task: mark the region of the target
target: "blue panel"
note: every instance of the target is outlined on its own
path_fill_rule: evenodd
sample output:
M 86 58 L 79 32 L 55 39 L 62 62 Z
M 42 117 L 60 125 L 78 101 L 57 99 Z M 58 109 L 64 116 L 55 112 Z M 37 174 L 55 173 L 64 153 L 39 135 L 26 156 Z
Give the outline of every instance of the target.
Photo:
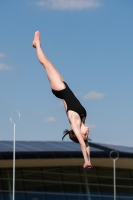
M 16 152 L 37 152 L 69 152 L 81 152 L 80 145 L 76 143 L 72 142 L 65 142 L 61 141 L 57 142 L 58 141 L 52 142 L 48 141 L 50 142 L 43 141 L 45 142 L 37 141 L 27 141 L 29 142 L 23 141 L 17 141 L 16 144 Z M 120 152 L 127 153 L 133 153 L 133 148 L 131 147 L 126 147 L 114 145 L 108 144 L 102 144 L 90 143 L 90 146 L 91 152 L 106 152 L 106 148 L 111 151 L 112 150 L 114 149 Z M 13 150 L 13 141 L 1 141 L 0 144 L 0 152 L 12 152 Z
M 93 152 L 103 152 L 104 150 L 98 148 L 90 147 L 90 151 Z
M 46 199 L 49 200 L 53 200 L 51 199 L 58 200 L 66 200 L 65 195 L 51 194 L 46 194 Z
M 12 199 L 12 194 L 10 193 L 4 193 L 3 192 L 4 200 L 8 200 Z
M 15 193 L 15 200 L 25 200 L 25 196 L 24 193 Z
M 51 143 L 54 147 L 56 151 L 74 151 L 74 149 L 75 147 L 76 149 L 75 150 L 78 151 L 80 150 L 79 146 L 80 145 L 73 142 L 68 142 L 70 143 L 66 142 L 51 142 Z
M 41 200 L 46 200 L 45 195 L 46 194 L 41 193 L 43 194 L 37 193 L 25 193 L 25 199 L 28 200 L 36 199 Z
M 0 142 L 0 149 L 1 153 L 3 151 L 13 151 L 13 147 L 11 143 L 10 144 L 5 141 L 4 142 Z
M 3 195 L 3 193 L 0 193 L 0 200 L 4 200 Z
M 66 147 L 67 147 L 68 151 L 70 150 L 73 151 L 81 151 L 80 145 L 76 143 L 72 142 L 62 142 L 62 145 Z
M 30 146 L 34 146 L 34 147 L 37 151 L 37 148 L 39 152 L 39 150 L 42 151 L 58 151 L 63 150 L 59 147 L 61 146 L 55 143 L 57 142 L 51 143 L 53 142 L 33 142 L 35 143 L 30 142 L 30 144 L 29 142 Z
M 39 149 L 34 147 L 34 143 L 32 146 L 32 143 L 28 142 L 22 142 L 24 141 L 20 142 L 16 142 L 16 147 L 21 148 L 23 152 L 24 151 L 38 151 Z
M 53 142 L 37 142 L 33 144 L 35 145 L 34 146 L 39 148 L 43 150 L 44 151 L 60 151 L 60 147 L 57 143 L 56 145 L 56 142 L 51 143 Z
M 112 150 L 114 149 L 115 150 L 122 152 L 129 153 L 133 153 L 133 148 L 131 147 L 120 146 L 109 144 L 101 144 L 101 146 L 109 148 Z M 100 144 L 99 143 L 99 145 L 100 145 Z
M 76 143 L 72 142 L 49 142 L 50 145 L 50 143 L 56 148 L 53 150 L 58 151 L 77 151 L 75 152 L 80 151 L 81 151 L 80 145 Z M 104 151 L 98 148 L 91 147 L 91 151 L 99 151 L 97 152 L 101 151 L 99 152 Z

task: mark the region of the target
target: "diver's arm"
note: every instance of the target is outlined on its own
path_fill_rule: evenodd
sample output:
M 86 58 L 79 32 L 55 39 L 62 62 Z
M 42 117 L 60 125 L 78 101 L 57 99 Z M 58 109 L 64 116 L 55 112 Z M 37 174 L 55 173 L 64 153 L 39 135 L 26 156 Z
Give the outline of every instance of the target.
M 69 119 L 71 126 L 71 127 L 77 138 L 79 142 L 81 148 L 85 163 L 84 166 L 87 166 L 85 167 L 86 169 L 89 164 L 89 161 L 86 149 L 86 145 L 82 137 L 80 130 L 80 126 L 81 122 L 77 117 L 77 116 L 75 117 L 73 116 L 69 118 Z

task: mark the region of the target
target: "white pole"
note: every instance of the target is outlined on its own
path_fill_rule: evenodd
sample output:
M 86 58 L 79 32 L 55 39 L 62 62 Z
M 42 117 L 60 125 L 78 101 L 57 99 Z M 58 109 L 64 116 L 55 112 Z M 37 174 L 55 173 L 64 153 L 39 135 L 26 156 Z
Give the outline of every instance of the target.
M 13 195 L 12 200 L 15 200 L 15 153 L 16 139 L 16 124 L 12 118 L 12 114 L 10 117 L 11 124 L 12 123 L 14 126 L 13 141 Z M 15 110 L 16 113 L 17 111 L 17 120 L 15 118 L 15 122 L 16 121 L 19 121 L 20 117 L 20 115 L 19 111 Z
M 110 157 L 113 161 L 113 165 L 114 179 L 114 200 L 116 200 L 116 161 L 119 157 L 119 155 L 118 151 L 114 150 L 113 149 L 110 153 Z M 111 155 L 114 153 L 116 153 L 116 156 L 114 157 Z
M 115 164 L 116 160 L 113 160 L 114 166 L 114 200 L 116 200 L 116 171 Z
M 15 134 L 16 129 L 16 125 L 14 122 L 14 134 L 13 147 L 13 200 L 15 200 L 15 146 L 16 132 Z

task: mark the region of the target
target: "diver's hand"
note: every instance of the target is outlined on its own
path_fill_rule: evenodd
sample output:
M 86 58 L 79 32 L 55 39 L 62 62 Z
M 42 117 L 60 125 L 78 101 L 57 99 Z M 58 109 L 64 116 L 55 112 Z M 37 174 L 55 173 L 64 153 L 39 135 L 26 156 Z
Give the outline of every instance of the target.
M 94 167 L 90 164 L 92 163 L 84 163 L 83 168 L 86 169 L 92 169 Z

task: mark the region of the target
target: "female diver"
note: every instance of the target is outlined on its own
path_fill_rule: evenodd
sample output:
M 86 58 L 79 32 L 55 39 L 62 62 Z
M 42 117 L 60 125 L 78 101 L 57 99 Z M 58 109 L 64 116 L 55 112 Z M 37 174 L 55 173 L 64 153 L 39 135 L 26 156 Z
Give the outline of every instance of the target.
M 41 47 L 40 40 L 40 32 L 36 30 L 34 37 L 34 41 L 33 39 L 32 46 L 37 49 L 36 50 L 38 59 L 45 69 L 50 83 L 50 86 L 54 95 L 58 98 L 62 99 L 70 125 L 72 129 L 71 131 L 66 130 L 64 131 L 64 135 L 62 139 L 68 134 L 69 134 L 69 138 L 75 142 L 79 143 L 81 147 L 82 153 L 84 158 L 84 162 L 85 162 L 83 166 L 85 169 L 89 169 L 93 167 L 92 166 L 90 160 L 90 148 L 88 143 L 88 139 L 89 129 L 85 124 L 86 115 L 86 111 L 82 105 L 80 103 L 73 93 L 65 82 L 64 80 L 53 64 L 50 62 L 44 53 Z

